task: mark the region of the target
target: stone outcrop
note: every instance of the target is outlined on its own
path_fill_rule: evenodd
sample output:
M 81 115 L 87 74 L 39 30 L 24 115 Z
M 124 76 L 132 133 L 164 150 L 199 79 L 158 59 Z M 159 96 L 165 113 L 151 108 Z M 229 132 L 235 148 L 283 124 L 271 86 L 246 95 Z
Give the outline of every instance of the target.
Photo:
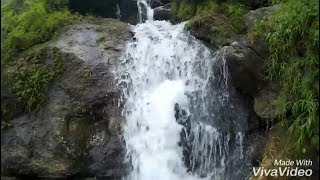
M 265 7 L 250 11 L 246 14 L 244 15 L 244 19 L 246 26 L 247 26 L 249 31 L 252 31 L 257 21 L 262 21 L 260 20 L 266 21 L 273 17 L 274 13 L 275 13 L 282 8 L 281 7 L 280 5 L 275 5 L 273 6 Z
M 168 4 L 173 2 L 173 0 L 151 0 L 150 3 L 152 4 L 150 4 L 152 8 L 155 8 L 160 6 L 164 6 Z
M 172 13 L 170 8 L 171 4 L 168 4 L 164 6 L 161 6 L 154 8 L 154 19 L 157 20 L 171 20 L 172 16 Z
M 253 97 L 257 94 L 261 86 L 264 82 L 264 78 L 263 73 L 264 68 L 265 60 L 260 57 L 259 54 L 255 53 L 248 45 L 246 41 L 235 41 L 229 46 L 225 46 L 223 50 L 222 48 L 225 64 L 227 67 L 230 78 L 230 83 L 243 93 Z
M 279 96 L 280 90 L 280 89 L 279 85 L 275 84 L 269 84 L 262 89 L 254 99 L 254 111 L 261 117 L 267 119 L 273 119 L 277 117 L 281 113 L 277 108 L 277 101 Z
M 1 131 L 1 174 L 7 176 L 31 175 L 45 177 L 62 177 L 73 176 L 113 178 L 118 179 L 126 173 L 126 167 L 123 160 L 124 156 L 123 143 L 121 139 L 121 125 L 125 119 L 121 116 L 121 105 L 119 101 L 120 91 L 116 88 L 114 71 L 120 64 L 119 57 L 127 42 L 132 36 L 128 24 L 111 19 L 96 19 L 96 20 L 73 25 L 58 38 L 41 45 L 36 49 L 54 49 L 60 53 L 65 70 L 59 75 L 49 87 L 47 100 L 38 111 L 24 112 L 15 115 L 11 122 L 11 126 Z M 49 66 L 52 60 L 48 58 L 40 59 Z
M 237 33 L 234 31 L 229 18 L 222 14 L 217 14 L 216 16 L 212 17 L 196 17 L 188 22 L 188 30 L 189 28 L 191 34 L 197 38 L 206 41 L 210 43 L 216 48 L 220 48 L 224 46 L 230 45 L 232 38 L 237 36 Z

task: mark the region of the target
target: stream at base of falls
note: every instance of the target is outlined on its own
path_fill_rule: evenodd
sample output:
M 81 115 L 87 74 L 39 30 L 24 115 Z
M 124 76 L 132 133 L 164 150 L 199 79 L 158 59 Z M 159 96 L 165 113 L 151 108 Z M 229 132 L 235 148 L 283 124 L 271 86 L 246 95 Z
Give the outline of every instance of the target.
M 126 123 L 123 128 L 123 135 L 125 143 L 127 164 L 129 164 L 129 175 L 123 179 L 132 180 L 172 180 L 229 179 L 245 179 L 248 175 L 249 162 L 243 153 L 246 122 L 246 112 L 235 103 L 231 102 L 228 84 L 228 73 L 223 60 L 223 52 L 212 52 L 204 45 L 185 30 L 185 23 L 174 25 L 166 21 L 153 21 L 153 10 L 148 6 L 148 2 L 140 0 L 137 1 L 140 23 L 132 27 L 134 34 L 134 41 L 129 43 L 122 57 L 123 63 L 123 68 L 119 70 L 118 86 L 123 90 L 122 102 L 124 106 L 123 114 L 126 119 Z M 220 73 L 216 74 L 217 68 Z

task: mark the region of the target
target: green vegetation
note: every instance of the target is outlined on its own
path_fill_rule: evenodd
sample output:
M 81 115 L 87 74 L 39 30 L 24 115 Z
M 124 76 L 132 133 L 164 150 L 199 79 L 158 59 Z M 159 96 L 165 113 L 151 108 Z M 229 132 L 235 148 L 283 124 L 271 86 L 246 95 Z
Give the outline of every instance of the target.
M 244 5 L 237 3 L 217 3 L 214 1 L 209 1 L 199 5 L 196 12 L 195 17 L 191 19 L 189 24 L 191 27 L 195 23 L 206 23 L 206 21 L 210 21 L 210 19 L 214 18 L 219 15 L 223 15 L 227 17 L 230 22 L 232 26 L 232 30 L 236 32 L 241 33 L 245 31 L 246 27 L 244 22 L 242 18 L 244 14 L 248 12 L 248 10 Z
M 174 0 L 172 7 L 172 12 L 175 17 L 183 21 L 191 19 L 195 16 L 202 14 L 202 15 L 209 14 L 214 15 L 212 14 L 219 13 L 226 14 L 232 18 L 233 22 L 238 23 L 242 17 L 243 14 L 249 9 L 256 9 L 256 8 L 269 5 L 269 0 L 197 0 Z
M 63 71 L 63 57 L 59 50 L 55 49 L 42 48 L 26 53 L 25 57 L 20 59 L 18 63 L 17 67 L 8 72 L 10 82 L 14 83 L 13 84 L 13 91 L 22 98 L 22 100 L 26 102 L 28 110 L 37 109 L 47 100 L 47 94 L 48 88 L 50 84 L 54 79 L 57 75 Z M 47 61 L 53 61 L 51 65 L 45 65 L 51 63 Z
M 240 33 L 245 31 L 246 29 L 245 23 L 244 22 L 242 18 L 243 18 L 244 14 L 248 12 L 248 9 L 242 4 L 236 3 L 233 3 L 229 4 L 223 4 L 223 10 L 226 15 L 231 19 L 231 23 L 235 29 L 236 31 Z
M 178 1 L 174 1 L 172 7 L 171 7 L 173 15 L 179 19 L 182 20 L 187 20 L 193 17 L 196 11 L 196 3 L 192 2 L 190 3 L 186 0 L 176 0 Z
M 241 33 L 245 32 L 246 28 L 245 24 L 242 18 L 244 14 L 248 12 L 249 7 L 238 1 L 229 0 L 229 1 L 210 0 L 200 1 L 177 0 L 173 2 L 172 10 L 173 14 L 177 19 L 184 20 L 190 20 L 188 23 L 189 27 L 198 26 L 203 25 L 201 24 L 206 24 L 206 27 L 212 30 L 212 34 L 217 37 L 215 33 L 214 33 L 218 27 L 217 27 L 215 22 L 219 21 L 218 26 L 227 24 L 231 24 L 231 27 L 227 27 L 232 29 L 231 30 L 240 34 Z M 218 19 L 222 21 L 228 21 L 226 22 L 220 22 Z M 212 23 L 212 27 L 207 26 Z
M 33 46 L 47 41 L 55 35 L 60 28 L 77 20 L 76 16 L 71 14 L 65 7 L 67 2 L 63 0 L 56 1 L 52 0 L 11 0 L 4 4 L 1 9 L 1 65 L 14 64 L 17 60 L 19 55 L 26 50 Z
M 270 81 L 280 81 L 282 88 L 282 93 L 279 100 L 278 107 L 282 114 L 281 119 L 289 128 L 289 130 L 296 139 L 296 148 L 300 149 L 312 142 L 317 148 L 318 144 L 317 140 L 319 137 L 319 108 L 318 104 L 319 96 L 319 55 L 319 3 L 315 0 L 287 0 L 285 1 L 274 1 L 282 4 L 282 8 L 269 22 L 261 22 L 255 27 L 256 31 L 255 33 L 261 37 L 265 38 L 270 47 L 271 55 L 268 65 L 268 72 Z
M 11 119 L 13 115 L 12 111 L 17 110 L 18 104 L 22 104 L 26 106 L 19 109 L 35 110 L 46 101 L 48 87 L 54 79 L 62 70 L 62 60 L 57 50 L 51 50 L 44 48 L 36 50 L 32 50 L 34 46 L 48 41 L 60 32 L 62 28 L 71 23 L 79 20 L 78 16 L 70 13 L 66 7 L 68 0 L 11 0 L 2 2 L 1 13 L 1 69 L 5 71 L 1 74 L 7 76 L 3 80 L 12 92 L 20 98 L 9 100 L 8 98 L 6 105 L 1 107 L 1 114 L 6 120 Z M 52 59 L 53 63 L 52 67 L 45 64 L 48 59 Z
M 244 22 L 242 18 L 244 14 L 248 12 L 248 8 L 243 5 L 239 3 L 229 1 L 227 2 L 208 1 L 204 1 L 196 6 L 196 10 L 194 14 L 189 14 L 189 17 L 193 17 L 188 21 L 188 28 L 193 32 L 199 33 L 197 36 L 208 41 L 217 47 L 225 46 L 229 44 L 230 40 L 238 34 L 242 34 L 246 31 L 246 27 Z

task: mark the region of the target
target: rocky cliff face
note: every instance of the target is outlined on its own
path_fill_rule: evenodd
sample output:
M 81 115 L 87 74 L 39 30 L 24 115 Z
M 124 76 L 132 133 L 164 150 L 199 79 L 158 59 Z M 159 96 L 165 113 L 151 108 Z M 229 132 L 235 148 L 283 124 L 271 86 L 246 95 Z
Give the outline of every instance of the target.
M 10 123 L 11 127 L 2 130 L 1 137 L 1 174 L 8 176 L 30 175 L 46 177 L 57 177 L 76 176 L 114 178 L 118 179 L 126 173 L 126 167 L 123 161 L 124 154 L 123 143 L 121 139 L 121 124 L 125 120 L 121 115 L 121 105 L 118 100 L 120 95 L 115 83 L 113 71 L 119 64 L 119 59 L 121 52 L 125 47 L 127 41 L 131 39 L 132 34 L 128 25 L 113 19 L 97 19 L 90 21 L 86 21 L 72 26 L 56 39 L 41 45 L 37 49 L 42 52 L 41 59 L 44 65 L 49 66 L 53 61 L 48 54 L 53 51 L 58 54 L 62 59 L 64 70 L 49 87 L 48 94 L 48 99 L 39 110 L 16 114 Z M 22 63 L 14 70 L 18 70 L 26 64 Z

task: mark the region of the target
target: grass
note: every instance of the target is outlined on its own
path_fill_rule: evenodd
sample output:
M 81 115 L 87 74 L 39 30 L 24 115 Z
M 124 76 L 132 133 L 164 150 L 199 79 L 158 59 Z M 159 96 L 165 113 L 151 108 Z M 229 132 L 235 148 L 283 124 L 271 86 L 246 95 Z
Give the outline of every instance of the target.
M 236 32 L 241 33 L 246 31 L 246 27 L 245 23 L 243 19 L 243 17 L 248 11 L 248 10 L 243 4 L 237 3 L 228 3 L 221 5 L 224 6 L 224 13 L 231 19 L 231 23 L 235 29 Z
M 319 59 L 318 55 L 319 39 L 319 15 L 318 17 L 319 6 L 317 0 L 288 0 L 284 1 L 276 1 L 273 3 L 282 3 L 282 9 L 270 20 L 266 22 L 260 22 L 255 28 L 255 33 L 259 36 L 265 38 L 270 47 L 271 56 L 267 66 L 270 81 L 279 81 L 282 86 L 282 93 L 279 99 L 278 108 L 283 114 L 279 117 L 287 126 L 291 134 L 296 140 L 296 149 L 301 150 L 306 145 L 312 143 L 312 139 L 319 134 L 319 107 L 318 103 L 319 97 Z M 315 146 L 319 146 L 316 142 Z

